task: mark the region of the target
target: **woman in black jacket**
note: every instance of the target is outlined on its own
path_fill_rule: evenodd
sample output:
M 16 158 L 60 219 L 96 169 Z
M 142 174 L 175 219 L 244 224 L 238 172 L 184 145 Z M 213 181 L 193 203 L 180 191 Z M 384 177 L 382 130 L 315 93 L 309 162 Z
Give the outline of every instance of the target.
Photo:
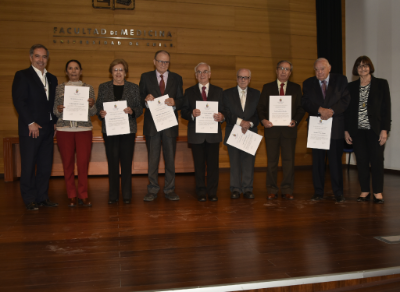
M 371 74 L 374 73 L 374 67 L 371 60 L 366 56 L 361 56 L 356 61 L 353 68 L 353 75 L 361 77 L 357 80 L 349 83 L 348 87 L 351 97 L 351 101 L 349 106 L 345 113 L 345 139 L 348 144 L 353 144 L 354 151 L 356 156 L 361 194 L 357 201 L 361 202 L 370 200 L 370 181 L 369 166 L 371 166 L 372 180 L 372 186 L 374 194 L 373 201 L 380 204 L 384 203 L 382 194 L 384 177 L 384 146 L 387 140 L 388 134 L 391 124 L 391 106 L 389 86 L 387 80 L 376 78 Z
M 135 137 L 137 130 L 137 126 L 136 119 L 144 112 L 141 104 L 138 85 L 124 80 L 128 71 L 128 65 L 126 61 L 122 59 L 116 59 L 109 65 L 109 70 L 114 80 L 100 84 L 96 104 L 98 111 L 98 115 L 102 123 L 102 128 L 103 138 L 105 142 L 106 154 L 108 162 L 109 182 L 109 204 L 117 203 L 119 199 L 119 190 L 120 186 L 119 179 L 119 167 L 121 164 L 121 182 L 122 196 L 125 204 L 130 204 L 132 195 L 132 181 L 131 177 L 132 171 L 132 165 Z M 120 101 L 121 100 L 127 100 L 127 106 L 124 110 L 128 117 L 130 128 L 130 133 L 123 135 L 107 135 L 106 123 L 104 119 L 107 114 L 104 110 L 103 103 L 108 102 Z

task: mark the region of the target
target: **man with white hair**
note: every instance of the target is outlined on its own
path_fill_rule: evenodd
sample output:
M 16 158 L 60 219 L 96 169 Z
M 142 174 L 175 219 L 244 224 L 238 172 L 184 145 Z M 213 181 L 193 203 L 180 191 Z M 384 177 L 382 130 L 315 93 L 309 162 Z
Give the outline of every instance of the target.
M 312 149 L 313 163 L 312 169 L 314 189 L 314 195 L 311 200 L 316 201 L 322 200 L 324 193 L 325 169 L 326 154 L 329 160 L 329 165 L 333 192 L 337 202 L 340 203 L 344 201 L 343 190 L 342 158 L 344 142 L 344 112 L 347 108 L 350 102 L 350 95 L 347 89 L 347 78 L 341 74 L 330 73 L 331 66 L 326 58 L 319 58 L 314 62 L 315 77 L 309 78 L 303 82 L 303 92 L 302 105 L 305 111 L 309 113 L 309 116 L 319 116 L 323 121 L 333 117 L 332 123 L 330 147 L 329 150 Z
M 223 92 L 222 88 L 210 84 L 209 81 L 211 74 L 211 69 L 209 65 L 202 62 L 195 67 L 195 76 L 199 83 L 185 90 L 181 115 L 185 119 L 189 121 L 188 126 L 188 141 L 191 145 L 193 153 L 195 169 L 196 189 L 197 199 L 202 202 L 206 201 L 206 194 L 208 194 L 209 201 L 218 201 L 217 193 L 219 177 L 219 152 L 220 142 L 222 141 L 221 124 L 225 119 L 223 111 Z M 201 110 L 196 108 L 196 101 L 214 101 L 218 102 L 218 113 L 214 113 L 214 121 L 218 122 L 218 133 L 196 133 L 196 118 L 202 114 Z M 205 174 L 207 170 L 207 185 L 205 179 Z
M 246 134 L 247 130 L 257 133 L 257 128 L 259 121 L 257 114 L 257 107 L 261 92 L 248 86 L 251 80 L 251 71 L 248 69 L 238 69 L 236 76 L 237 86 L 224 91 L 223 101 L 225 110 L 226 126 L 224 144 L 227 145 L 230 161 L 230 181 L 231 199 L 239 199 L 242 192 L 245 199 L 254 199 L 253 188 L 253 183 L 255 156 L 230 145 L 226 143 L 235 124 L 242 128 L 242 132 Z

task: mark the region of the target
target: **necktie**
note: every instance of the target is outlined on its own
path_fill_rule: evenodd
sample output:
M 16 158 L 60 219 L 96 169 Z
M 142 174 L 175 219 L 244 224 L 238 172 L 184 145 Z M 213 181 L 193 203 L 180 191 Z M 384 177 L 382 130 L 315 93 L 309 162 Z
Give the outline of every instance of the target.
M 245 103 L 246 99 L 245 91 L 243 89 L 241 92 L 241 96 L 240 98 L 242 110 L 244 111 L 245 107 Z
M 160 75 L 161 80 L 159 84 L 159 88 L 160 88 L 161 95 L 164 95 L 165 87 L 165 83 L 163 79 L 163 75 Z
M 281 83 L 280 87 L 281 85 L 280 90 L 280 95 L 283 96 L 284 95 L 284 91 L 283 86 L 284 88 L 284 83 Z
M 322 81 L 322 91 L 323 97 L 325 100 L 326 90 L 326 81 L 324 81 L 326 80 Z
M 203 101 L 207 101 L 207 97 L 205 89 L 207 88 L 204 86 L 202 88 L 202 95 Z

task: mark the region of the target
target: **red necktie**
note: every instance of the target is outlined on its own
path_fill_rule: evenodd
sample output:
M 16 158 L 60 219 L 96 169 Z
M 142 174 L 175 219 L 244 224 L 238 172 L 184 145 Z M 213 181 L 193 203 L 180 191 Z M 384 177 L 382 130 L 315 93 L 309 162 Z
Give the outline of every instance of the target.
M 284 91 L 283 86 L 284 88 L 284 83 L 281 83 L 280 87 L 281 85 L 280 90 L 280 95 L 283 96 L 284 95 Z
M 326 81 L 324 81 L 326 80 L 322 81 L 322 89 L 323 97 L 325 100 L 326 90 Z
M 204 86 L 202 88 L 202 95 L 203 101 L 207 101 L 207 97 L 205 89 L 207 88 Z
M 160 88 L 161 95 L 164 95 L 165 87 L 165 83 L 163 79 L 163 75 L 160 75 L 161 80 L 159 84 L 159 88 Z

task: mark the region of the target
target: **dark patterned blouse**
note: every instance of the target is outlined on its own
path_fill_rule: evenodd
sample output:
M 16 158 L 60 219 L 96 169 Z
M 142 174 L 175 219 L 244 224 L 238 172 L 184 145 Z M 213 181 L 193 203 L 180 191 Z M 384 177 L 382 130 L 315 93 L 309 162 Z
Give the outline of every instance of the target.
M 369 130 L 370 129 L 370 125 L 368 117 L 368 112 L 367 108 L 368 100 L 370 89 L 370 84 L 369 84 L 365 86 L 360 86 L 359 97 L 359 101 L 358 122 L 358 129 L 365 129 Z

